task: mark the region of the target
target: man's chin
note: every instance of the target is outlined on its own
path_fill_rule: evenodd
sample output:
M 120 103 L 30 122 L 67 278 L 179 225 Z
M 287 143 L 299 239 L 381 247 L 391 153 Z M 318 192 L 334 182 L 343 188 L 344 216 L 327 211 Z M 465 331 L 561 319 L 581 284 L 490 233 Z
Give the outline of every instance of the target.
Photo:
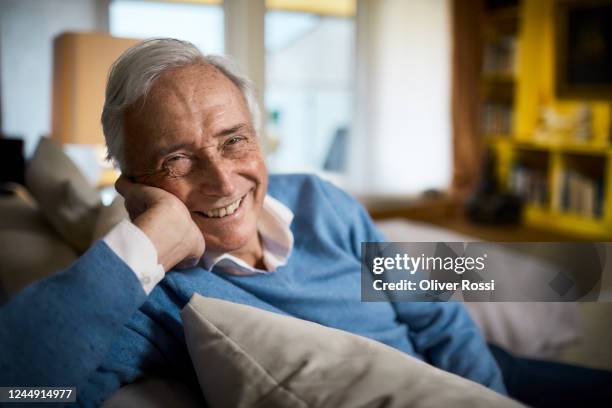
M 205 241 L 206 247 L 206 251 L 217 253 L 225 253 L 237 251 L 245 248 L 251 240 L 252 235 L 257 234 L 255 229 L 252 234 L 238 234 L 234 233 L 226 234 L 215 234 L 211 232 L 202 231 Z

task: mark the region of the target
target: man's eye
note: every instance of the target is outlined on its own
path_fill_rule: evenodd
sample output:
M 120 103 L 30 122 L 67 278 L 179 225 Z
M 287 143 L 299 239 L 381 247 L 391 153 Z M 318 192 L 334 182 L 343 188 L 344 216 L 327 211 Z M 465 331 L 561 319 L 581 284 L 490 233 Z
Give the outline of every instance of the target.
M 171 177 L 179 177 L 187 175 L 191 170 L 193 164 L 191 158 L 184 156 L 180 155 L 168 158 L 164 163 L 164 167 L 165 169 Z
M 226 145 L 230 146 L 238 144 L 245 140 L 246 139 L 242 136 L 235 136 L 231 138 L 226 142 Z
M 188 157 L 181 155 L 176 155 L 178 156 L 173 156 L 166 159 L 164 163 L 165 167 L 166 166 L 178 163 L 179 162 L 188 160 Z

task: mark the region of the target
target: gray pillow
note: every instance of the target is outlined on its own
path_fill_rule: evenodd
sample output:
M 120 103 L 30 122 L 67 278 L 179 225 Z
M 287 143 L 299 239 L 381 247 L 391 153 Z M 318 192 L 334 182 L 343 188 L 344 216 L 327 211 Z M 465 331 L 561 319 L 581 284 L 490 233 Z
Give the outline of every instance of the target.
M 181 312 L 187 344 L 203 394 L 212 407 L 331 407 L 335 408 L 372 407 L 439 407 L 443 406 L 464 407 L 516 407 L 520 404 L 482 386 L 455 375 L 445 372 L 383 344 L 345 332 L 306 321 L 269 312 L 252 307 L 200 296 L 196 293 Z
M 40 141 L 35 152 L 26 169 L 26 185 L 33 196 L 39 204 L 41 213 L 60 235 L 78 251 L 83 252 L 90 246 L 95 225 L 97 221 L 101 203 L 99 194 L 88 182 L 76 166 L 57 144 L 51 140 L 43 137 Z

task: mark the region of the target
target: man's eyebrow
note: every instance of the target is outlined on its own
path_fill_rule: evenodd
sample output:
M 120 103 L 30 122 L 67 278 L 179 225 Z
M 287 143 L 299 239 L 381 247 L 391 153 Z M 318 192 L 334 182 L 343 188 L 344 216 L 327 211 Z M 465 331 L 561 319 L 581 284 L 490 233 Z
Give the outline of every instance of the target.
M 245 130 L 250 128 L 249 127 L 246 123 L 241 123 L 226 129 L 220 131 L 216 133 L 214 137 L 221 137 L 230 135 L 241 130 Z
M 156 157 L 163 157 L 172 152 L 183 149 L 188 149 L 193 147 L 193 143 L 189 143 L 181 142 L 182 143 L 177 143 L 164 147 L 160 148 L 155 154 Z

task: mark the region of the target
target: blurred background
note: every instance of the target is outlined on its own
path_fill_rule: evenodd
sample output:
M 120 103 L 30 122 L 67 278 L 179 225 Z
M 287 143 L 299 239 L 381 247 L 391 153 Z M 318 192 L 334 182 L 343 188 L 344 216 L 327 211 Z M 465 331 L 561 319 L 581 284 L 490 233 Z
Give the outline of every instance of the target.
M 85 174 L 91 184 L 104 190 L 117 176 L 104 161 L 103 139 L 99 120 L 106 76 L 110 63 L 137 39 L 165 36 L 190 40 L 206 53 L 229 55 L 258 86 L 265 121 L 261 134 L 271 172 L 315 172 L 357 195 L 377 217 L 397 216 L 422 218 L 460 229 L 489 226 L 493 235 L 499 225 L 529 227 L 541 232 L 517 230 L 520 237 L 606 239 L 612 236 L 612 201 L 610 153 L 610 101 L 612 97 L 611 40 L 611 10 L 610 1 L 519 0 L 1 0 L 0 5 L 1 116 L 3 180 L 20 179 L 19 163 L 32 157 L 41 137 L 55 140 Z
M 27 284 L 64 268 L 127 214 L 112 186 L 118 174 L 106 161 L 100 119 L 108 67 L 124 50 L 144 38 L 166 36 L 189 40 L 206 53 L 227 54 L 256 83 L 265 121 L 260 134 L 271 172 L 313 172 L 339 185 L 360 199 L 390 241 L 612 241 L 612 145 L 610 141 L 612 90 L 612 0 L 4 0 L 0 0 L 0 304 Z M 612 369 L 612 303 L 484 303 L 467 305 L 488 340 L 519 354 Z M 612 299 L 612 253 L 599 253 L 601 265 L 608 273 L 593 286 L 599 299 Z M 530 281 L 516 270 L 517 294 Z

